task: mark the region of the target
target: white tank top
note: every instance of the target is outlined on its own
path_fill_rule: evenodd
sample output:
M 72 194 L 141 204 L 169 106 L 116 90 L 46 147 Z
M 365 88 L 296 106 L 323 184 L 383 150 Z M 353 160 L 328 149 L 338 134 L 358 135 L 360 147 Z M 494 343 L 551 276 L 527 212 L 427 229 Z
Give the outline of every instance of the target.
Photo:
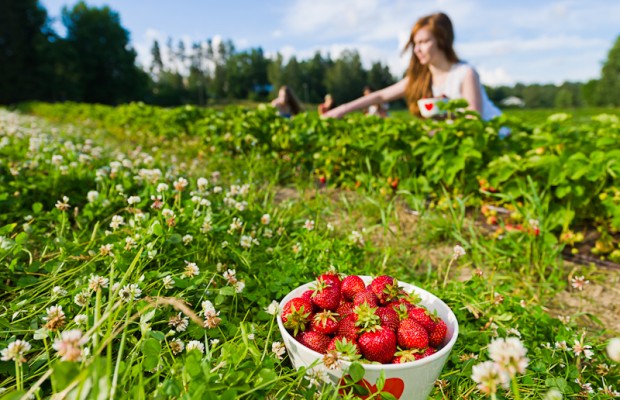
M 460 62 L 453 64 L 444 82 L 441 86 L 432 85 L 433 97 L 440 97 L 444 95 L 450 99 L 458 99 L 463 98 L 462 93 L 462 85 L 466 72 L 473 68 L 464 62 Z M 481 116 L 483 120 L 487 121 L 497 116 L 501 115 L 501 111 L 491 102 L 483 86 L 480 84 L 482 107 Z

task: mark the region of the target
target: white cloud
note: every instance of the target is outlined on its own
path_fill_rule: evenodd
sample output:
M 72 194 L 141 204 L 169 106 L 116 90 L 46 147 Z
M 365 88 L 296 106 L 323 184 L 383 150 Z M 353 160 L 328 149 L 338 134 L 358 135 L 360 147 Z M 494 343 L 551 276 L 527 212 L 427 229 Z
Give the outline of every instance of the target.
M 511 85 L 515 83 L 515 81 L 505 69 L 501 67 L 493 68 L 479 67 L 477 70 L 479 74 L 481 82 L 486 85 L 491 86 Z

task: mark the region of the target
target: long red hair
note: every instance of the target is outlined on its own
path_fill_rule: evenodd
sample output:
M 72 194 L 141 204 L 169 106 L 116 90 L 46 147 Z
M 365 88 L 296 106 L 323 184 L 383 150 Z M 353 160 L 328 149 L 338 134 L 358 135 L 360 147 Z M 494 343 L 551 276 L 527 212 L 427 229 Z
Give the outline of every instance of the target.
M 414 25 L 408 42 L 403 50 L 404 54 L 410 47 L 412 54 L 407 72 L 408 84 L 405 90 L 405 97 L 407 101 L 410 112 L 421 117 L 417 102 L 421 98 L 433 97 L 432 92 L 432 77 L 428 66 L 420 64 L 418 59 L 414 52 L 414 38 L 417 32 L 423 28 L 428 28 L 435 38 L 439 49 L 444 52 L 448 61 L 455 63 L 459 61 L 458 57 L 453 47 L 454 39 L 454 32 L 452 22 L 446 14 L 442 13 L 436 13 L 420 18 Z

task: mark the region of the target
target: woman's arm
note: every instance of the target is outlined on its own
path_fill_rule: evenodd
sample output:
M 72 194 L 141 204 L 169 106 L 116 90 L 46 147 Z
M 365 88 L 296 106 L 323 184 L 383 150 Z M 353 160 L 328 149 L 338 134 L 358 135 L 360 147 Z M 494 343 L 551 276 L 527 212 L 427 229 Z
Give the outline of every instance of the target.
M 350 102 L 337 107 L 323 114 L 324 117 L 340 118 L 350 112 L 369 107 L 371 105 L 379 103 L 388 102 L 401 98 L 404 96 L 407 85 L 408 78 L 405 78 L 395 84 L 378 91 L 373 92 L 368 95 L 359 98 Z
M 477 111 L 478 113 L 482 113 L 482 96 L 480 82 L 479 77 L 476 71 L 472 68 L 468 68 L 464 76 L 461 90 L 463 98 L 469 103 L 468 109 L 473 111 Z

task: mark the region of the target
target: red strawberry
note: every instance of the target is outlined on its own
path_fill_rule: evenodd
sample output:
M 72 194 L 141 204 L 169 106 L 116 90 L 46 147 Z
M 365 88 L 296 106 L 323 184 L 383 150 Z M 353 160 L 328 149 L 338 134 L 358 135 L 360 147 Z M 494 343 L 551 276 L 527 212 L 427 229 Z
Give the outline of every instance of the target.
M 318 307 L 325 310 L 335 311 L 338 307 L 340 303 L 341 297 L 339 288 L 335 287 L 323 280 L 318 280 L 313 294 L 312 295 L 312 303 Z
M 442 345 L 447 333 L 447 326 L 443 320 L 439 319 L 435 324 L 435 328 L 429 336 L 429 345 L 435 347 L 439 347 Z
M 393 331 L 396 332 L 400 323 L 400 319 L 398 313 L 389 307 L 379 307 L 374 313 L 379 316 L 381 320 L 381 325 L 388 328 Z
M 408 318 L 409 311 L 415 308 L 415 306 L 405 299 L 399 299 L 390 303 L 386 306 L 397 312 L 401 320 Z
M 432 317 L 430 313 L 425 309 L 421 307 L 417 307 L 410 310 L 408 314 L 410 318 L 416 320 L 419 324 L 423 326 L 427 332 L 429 334 L 434 331 L 435 327 L 435 322 Z
M 358 327 L 356 326 L 356 322 L 357 316 L 352 313 L 343 318 L 339 323 L 336 333 L 339 336 L 343 336 L 353 340 L 356 340 L 358 336 Z
M 384 275 L 375 278 L 368 287 L 370 288 L 377 297 L 379 301 L 379 303 L 385 305 L 399 297 L 400 291 L 396 280 L 390 276 Z
M 336 311 L 337 314 L 342 318 L 352 313 L 354 308 L 354 306 L 352 302 L 341 301 L 341 302 Z
M 427 357 L 431 355 L 436 353 L 437 351 L 437 349 L 433 347 L 429 346 L 424 352 L 423 357 Z
M 300 331 L 305 330 L 310 321 L 313 307 L 311 302 L 306 299 L 299 297 L 290 300 L 283 308 L 281 318 L 284 325 L 287 329 L 292 330 L 295 336 Z
M 300 342 L 300 343 L 313 350 L 320 353 L 325 354 L 327 351 L 328 346 L 331 340 L 330 337 L 320 332 L 314 331 L 308 331 L 306 332 L 302 332 L 294 338 Z
M 313 290 L 305 290 L 300 297 L 304 298 L 310 301 L 311 301 L 312 294 L 314 293 Z
M 422 350 L 415 349 L 413 350 L 405 350 L 396 352 L 394 357 L 391 363 L 398 364 L 414 361 L 421 359 L 425 356 Z
M 428 345 L 429 340 L 427 331 L 418 323 L 413 319 L 409 318 L 402 321 L 397 331 L 398 343 L 402 348 L 409 349 L 425 349 Z
M 351 339 L 344 336 L 335 336 L 330 342 L 328 346 L 327 351 L 336 350 L 342 353 L 346 353 L 345 355 L 351 358 L 355 355 L 362 355 L 358 345 L 356 341 Z
M 317 279 L 317 281 L 321 281 L 325 282 L 329 284 L 333 287 L 340 289 L 341 285 L 341 281 L 339 276 L 337 274 L 333 273 L 327 273 L 320 275 Z
M 396 335 L 390 329 L 379 326 L 373 331 L 364 332 L 358 339 L 358 344 L 363 356 L 370 361 L 374 361 L 382 363 L 387 363 L 391 362 L 396 351 Z
M 330 311 L 323 311 L 315 314 L 311 322 L 311 329 L 328 335 L 335 333 L 338 328 L 338 323 L 337 318 L 338 314 Z
M 352 301 L 354 297 L 358 293 L 363 292 L 366 288 L 364 281 L 358 276 L 354 275 L 346 276 L 342 281 L 341 286 L 341 293 L 343 297 L 347 300 Z
M 370 289 L 366 289 L 364 292 L 358 293 L 354 296 L 353 300 L 353 304 L 356 306 L 366 303 L 374 307 L 378 306 L 378 301 L 377 297 Z

